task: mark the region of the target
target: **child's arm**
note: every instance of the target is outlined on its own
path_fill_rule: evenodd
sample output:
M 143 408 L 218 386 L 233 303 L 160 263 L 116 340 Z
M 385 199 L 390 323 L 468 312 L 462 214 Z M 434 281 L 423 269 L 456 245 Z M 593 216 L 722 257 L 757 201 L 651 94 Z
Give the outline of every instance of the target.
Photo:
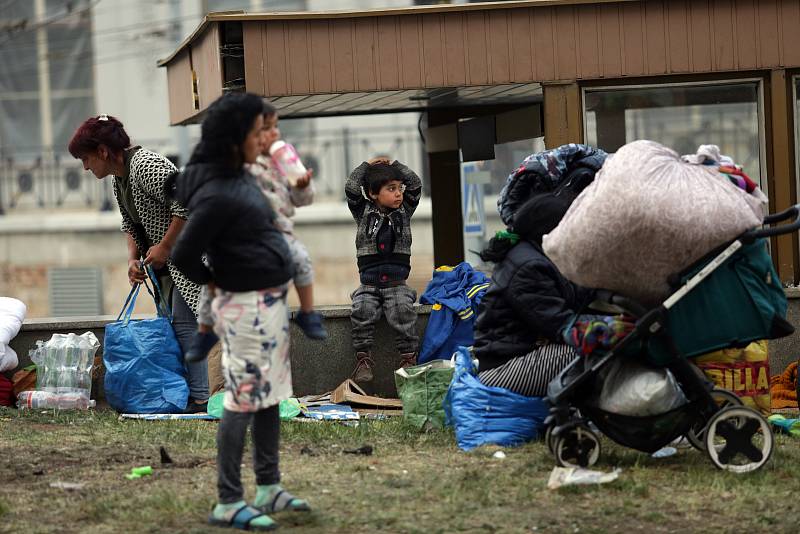
M 362 187 L 364 177 L 369 166 L 369 163 L 363 162 L 351 172 L 345 186 L 345 190 L 348 206 L 355 220 L 359 221 L 363 214 L 368 201 L 364 196 Z
M 406 187 L 404 194 L 403 207 L 410 218 L 418 206 L 421 196 L 422 190 L 422 182 L 418 175 L 413 171 L 402 163 L 395 161 L 392 165 L 399 173 L 402 177 L 402 181 Z
M 296 186 L 288 186 L 289 188 L 290 199 L 293 206 L 298 207 L 306 206 L 312 204 L 314 198 L 315 190 L 312 178 L 313 171 L 309 169 L 305 177 L 297 182 Z

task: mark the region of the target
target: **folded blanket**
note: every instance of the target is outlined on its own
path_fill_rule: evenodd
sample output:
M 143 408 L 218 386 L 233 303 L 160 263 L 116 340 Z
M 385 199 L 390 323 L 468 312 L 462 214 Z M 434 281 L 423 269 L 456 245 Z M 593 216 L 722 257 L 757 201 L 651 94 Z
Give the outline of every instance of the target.
M 773 376 L 770 381 L 770 390 L 772 401 L 772 409 L 791 408 L 798 408 L 797 390 L 798 370 L 798 362 L 792 362 L 781 375 Z

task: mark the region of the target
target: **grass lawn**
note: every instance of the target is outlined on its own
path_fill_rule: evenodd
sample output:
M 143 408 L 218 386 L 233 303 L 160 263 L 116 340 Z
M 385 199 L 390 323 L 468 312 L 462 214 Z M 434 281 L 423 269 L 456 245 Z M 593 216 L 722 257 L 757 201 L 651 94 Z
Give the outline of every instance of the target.
M 677 455 L 659 460 L 603 441 L 604 453 L 596 469 L 623 468 L 620 478 L 609 485 L 548 490 L 545 486 L 554 461 L 541 441 L 506 451 L 506 459 L 492 458 L 495 447 L 464 453 L 457 448 L 451 431 L 420 433 L 400 420 L 362 423 L 358 426 L 287 422 L 282 425 L 281 459 L 284 485 L 293 492 L 310 500 L 314 513 L 276 516 L 284 532 L 711 532 L 797 532 L 800 519 L 800 441 L 780 435 L 771 462 L 757 474 L 737 475 L 717 471 L 701 452 L 681 449 Z M 84 413 L 0 410 L 0 532 L 115 532 L 226 532 L 205 526 L 205 519 L 215 500 L 215 422 L 146 422 L 118 420 L 115 413 L 103 410 Z M 131 481 L 124 478 L 131 466 L 153 465 L 153 476 Z M 247 455 L 243 471 L 247 498 L 254 494 L 254 480 Z M 374 446 L 373 456 L 344 455 L 341 450 L 366 444 Z M 83 489 L 71 491 L 49 487 L 55 481 L 85 483 Z M 165 446 L 175 463 L 170 468 L 159 465 L 159 447 Z

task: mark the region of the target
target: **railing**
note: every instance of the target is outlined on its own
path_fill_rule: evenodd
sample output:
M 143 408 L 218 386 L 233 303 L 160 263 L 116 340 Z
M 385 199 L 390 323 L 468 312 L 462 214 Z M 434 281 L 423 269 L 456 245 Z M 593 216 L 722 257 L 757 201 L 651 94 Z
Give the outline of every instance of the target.
M 0 215 L 41 209 L 88 210 L 108 211 L 116 209 L 110 179 L 99 180 L 68 154 L 20 154 L 0 160 Z M 415 126 L 378 127 L 323 129 L 288 138 L 297 148 L 307 166 L 314 169 L 318 201 L 338 201 L 344 198 L 344 183 L 350 171 L 362 161 L 377 155 L 385 154 L 403 162 L 422 175 L 423 171 L 422 145 Z M 138 141 L 144 146 L 168 155 L 170 148 L 168 141 L 155 141 L 149 142 Z
M 394 128 L 380 127 L 369 127 L 354 129 L 348 128 L 321 130 L 307 136 L 289 139 L 296 147 L 306 165 L 315 170 L 315 183 L 318 200 L 344 200 L 344 185 L 347 177 L 353 168 L 365 160 L 378 155 L 387 155 L 394 159 L 401 161 L 422 175 L 423 171 L 423 159 L 422 144 L 417 131 L 412 125 Z
M 84 171 L 81 164 L 69 156 L 55 155 L 41 155 L 29 162 L 19 162 L 10 157 L 0 160 L 0 215 L 12 212 L 27 211 L 39 209 L 110 210 L 114 208 L 113 194 L 109 180 L 98 181 L 91 173 Z

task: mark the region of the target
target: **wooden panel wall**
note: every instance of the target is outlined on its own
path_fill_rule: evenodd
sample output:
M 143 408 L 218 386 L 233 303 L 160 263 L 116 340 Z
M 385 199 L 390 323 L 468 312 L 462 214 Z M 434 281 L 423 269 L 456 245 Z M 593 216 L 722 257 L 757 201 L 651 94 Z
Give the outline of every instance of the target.
M 644 0 L 633 2 L 537 7 L 429 14 L 300 20 L 244 21 L 247 89 L 270 96 L 333 92 L 366 91 L 594 79 L 800 67 L 800 0 Z
M 219 49 L 220 45 L 219 30 L 219 25 L 215 24 L 210 26 L 192 46 L 192 63 L 198 79 L 198 90 L 200 101 L 200 109 L 204 110 L 215 100 L 222 95 L 222 69 Z
M 791 76 L 781 69 L 771 71 L 767 87 L 769 92 L 766 99 L 771 110 L 767 122 L 767 159 L 770 182 L 771 213 L 782 211 L 797 203 L 797 195 L 795 175 L 794 118 L 794 104 L 791 100 Z M 786 234 L 773 239 L 773 255 L 780 279 L 785 283 L 797 283 L 800 272 L 800 258 L 798 258 L 798 242 L 796 234 Z
M 567 143 L 583 143 L 583 115 L 580 90 L 577 82 L 568 84 L 544 84 L 544 140 L 547 148 L 554 148 Z
M 167 70 L 167 75 L 169 102 L 170 120 L 170 124 L 177 124 L 192 117 L 196 113 L 193 107 L 192 84 L 191 70 L 189 56 L 189 51 L 185 50 L 180 53 L 172 62 Z

